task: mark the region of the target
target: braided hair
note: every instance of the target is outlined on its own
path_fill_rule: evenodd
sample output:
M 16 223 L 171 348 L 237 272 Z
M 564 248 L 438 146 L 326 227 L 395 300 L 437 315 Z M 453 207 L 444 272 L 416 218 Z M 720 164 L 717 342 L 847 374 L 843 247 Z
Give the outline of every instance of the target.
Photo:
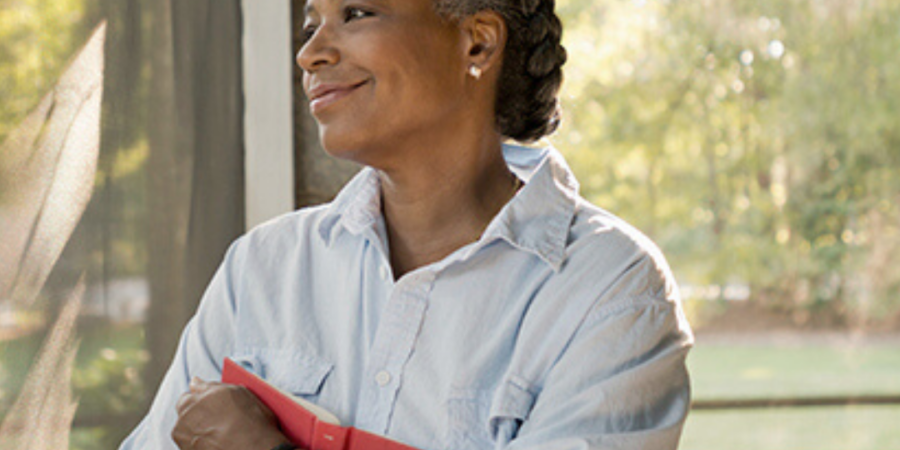
M 508 37 L 501 66 L 496 103 L 496 117 L 498 128 L 503 136 L 524 142 L 535 141 L 554 132 L 559 125 L 561 117 L 558 94 L 562 79 L 562 66 L 567 58 L 567 52 L 561 44 L 562 24 L 555 12 L 555 0 L 434 0 L 437 12 L 444 17 L 462 18 L 483 10 L 493 10 L 502 16 L 507 25 Z

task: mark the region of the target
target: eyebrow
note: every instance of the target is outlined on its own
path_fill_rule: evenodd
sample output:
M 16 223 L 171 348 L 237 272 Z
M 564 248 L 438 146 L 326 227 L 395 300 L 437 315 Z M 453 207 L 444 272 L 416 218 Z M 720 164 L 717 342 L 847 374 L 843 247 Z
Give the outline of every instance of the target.
M 307 0 L 304 9 L 304 15 L 307 16 L 312 13 L 316 12 L 316 8 L 312 4 L 314 0 Z M 383 0 L 370 0 L 371 3 L 384 6 L 389 3 Z M 342 5 L 346 3 L 346 0 L 337 0 Z

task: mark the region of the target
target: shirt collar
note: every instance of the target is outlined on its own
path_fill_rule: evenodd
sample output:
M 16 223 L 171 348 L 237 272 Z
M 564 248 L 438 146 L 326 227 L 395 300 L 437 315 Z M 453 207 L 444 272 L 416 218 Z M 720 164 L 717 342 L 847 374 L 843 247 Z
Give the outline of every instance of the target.
M 556 270 L 560 269 L 565 256 L 565 250 L 578 196 L 578 184 L 561 154 L 552 147 L 527 147 L 511 144 L 503 144 L 503 151 L 507 164 L 514 173 L 526 183 L 520 191 L 498 214 L 488 226 L 478 243 L 467 252 L 465 258 L 491 242 L 501 239 L 522 250 L 535 254 Z M 380 181 L 374 169 L 364 168 L 342 190 L 328 207 L 318 228 L 321 238 L 329 245 L 343 230 L 358 236 L 374 228 L 381 215 Z

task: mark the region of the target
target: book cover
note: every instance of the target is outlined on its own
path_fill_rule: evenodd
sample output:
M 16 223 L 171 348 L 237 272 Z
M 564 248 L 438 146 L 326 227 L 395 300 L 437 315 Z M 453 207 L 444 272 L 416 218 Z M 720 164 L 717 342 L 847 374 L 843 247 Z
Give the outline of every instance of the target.
M 225 358 L 222 373 L 222 382 L 245 387 L 259 398 L 261 402 L 271 410 L 278 419 L 282 431 L 291 442 L 306 450 L 418 450 L 391 439 L 351 427 L 342 426 L 336 416 L 320 406 L 280 390 L 253 373 L 247 370 L 229 358 Z

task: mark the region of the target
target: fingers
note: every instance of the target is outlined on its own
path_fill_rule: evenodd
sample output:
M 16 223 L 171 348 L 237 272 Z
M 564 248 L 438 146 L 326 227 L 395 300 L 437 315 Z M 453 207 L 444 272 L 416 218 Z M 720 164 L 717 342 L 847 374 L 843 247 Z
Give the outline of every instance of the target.
M 195 436 L 179 424 L 177 424 L 170 435 L 180 450 L 191 450 L 196 449 L 196 444 L 198 443 L 198 439 L 194 439 Z
M 206 425 L 202 423 L 202 416 L 197 414 L 190 414 L 192 408 L 188 407 L 185 414 L 180 414 L 171 434 L 172 438 L 181 450 L 199 450 L 202 437 L 208 430 Z
M 178 417 L 171 437 L 182 450 L 230 449 L 264 448 L 270 448 L 287 439 L 280 432 L 275 415 L 246 388 L 214 382 L 207 382 L 195 377 L 190 382 L 188 391 L 183 394 L 176 404 Z
M 176 410 L 179 416 L 183 416 L 191 406 L 192 406 L 206 393 L 221 383 L 209 382 L 203 380 L 195 376 L 189 381 L 189 390 L 180 396 L 180 397 L 176 404 Z
M 183 426 L 176 426 L 171 435 L 177 446 L 182 450 L 202 450 L 206 448 L 221 448 L 218 446 L 212 445 L 206 440 L 204 435 L 196 434 L 189 429 Z
M 187 392 L 183 393 L 176 404 L 176 410 L 178 415 L 178 419 L 175 426 L 172 431 L 171 436 L 181 450 L 200 450 L 202 434 L 206 428 L 201 422 L 203 414 L 192 414 L 192 410 L 196 408 L 200 403 L 218 383 L 207 382 L 195 376 L 190 380 Z

